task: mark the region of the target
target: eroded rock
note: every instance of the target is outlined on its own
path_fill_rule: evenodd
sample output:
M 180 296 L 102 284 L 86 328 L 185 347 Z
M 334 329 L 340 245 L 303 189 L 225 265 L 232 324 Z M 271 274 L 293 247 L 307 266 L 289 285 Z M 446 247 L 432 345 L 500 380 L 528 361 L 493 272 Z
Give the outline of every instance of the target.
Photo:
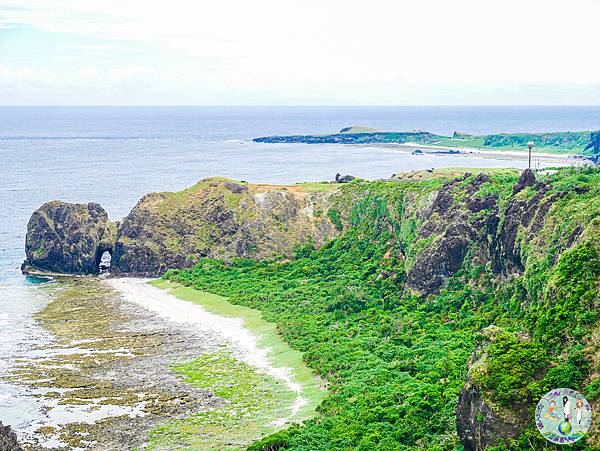
M 351 175 L 342 175 L 339 173 L 337 173 L 335 177 L 335 182 L 338 183 L 348 183 L 351 181 L 356 179 L 357 178 Z
M 266 185 L 243 185 L 220 179 L 208 179 L 181 193 L 155 193 L 145 196 L 123 221 L 117 235 L 111 271 L 126 274 L 157 276 L 172 268 L 185 268 L 193 266 L 203 257 L 231 260 L 235 258 L 261 259 L 282 255 L 290 255 L 295 245 L 310 241 L 319 246 L 340 234 L 325 214 L 316 215 L 315 211 L 327 212 L 329 197 L 336 191 L 334 186 L 330 192 L 311 193 L 296 189 Z
M 521 191 L 525 188 L 534 185 L 536 181 L 535 176 L 532 170 L 528 168 L 524 170 L 521 174 L 519 179 L 517 183 L 514 187 L 513 192 L 515 194 Z
M 115 234 L 115 226 L 109 221 L 107 212 L 97 203 L 75 204 L 58 201 L 52 201 L 43 205 L 33 213 L 28 223 L 25 248 L 26 254 L 26 260 L 21 268 L 26 272 L 35 271 L 69 274 L 95 274 L 99 272 L 99 265 L 102 254 L 106 251 L 112 251 Z
M 447 183 L 440 189 L 429 207 L 425 209 L 426 214 L 422 216 L 423 221 L 417 230 L 417 240 L 430 241 L 417 256 L 407 275 L 407 282 L 410 287 L 426 295 L 437 292 L 445 283 L 448 277 L 456 273 L 462 266 L 471 245 L 477 242 L 479 251 L 472 258 L 483 261 L 488 260 L 492 252 L 495 233 L 499 221 L 497 199 L 495 195 L 480 196 L 479 191 L 484 184 L 490 182 L 489 176 L 482 174 L 477 175 L 465 186 L 460 186 L 470 175 L 468 173 Z M 461 194 L 462 198 L 457 202 L 457 194 Z
M 23 451 L 18 442 L 17 436 L 10 426 L 4 426 L 0 420 L 0 450 L 5 451 Z

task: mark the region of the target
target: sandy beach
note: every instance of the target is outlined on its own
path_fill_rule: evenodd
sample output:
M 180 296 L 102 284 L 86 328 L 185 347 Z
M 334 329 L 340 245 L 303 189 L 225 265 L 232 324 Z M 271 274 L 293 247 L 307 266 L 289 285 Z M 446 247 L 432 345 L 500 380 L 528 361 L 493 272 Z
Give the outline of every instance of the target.
M 429 150 L 433 152 L 440 151 L 457 151 L 461 153 L 456 155 L 475 154 L 479 156 L 494 158 L 519 159 L 526 160 L 528 157 L 528 151 L 512 150 L 498 150 L 469 147 L 459 147 L 419 144 L 416 143 L 404 143 L 397 146 L 402 147 L 412 152 L 417 149 L 422 149 Z M 566 165 L 566 160 L 570 160 L 569 164 L 574 163 L 573 158 L 576 154 L 564 153 L 559 153 L 539 152 L 532 150 L 532 159 L 542 158 L 545 160 L 561 162 Z

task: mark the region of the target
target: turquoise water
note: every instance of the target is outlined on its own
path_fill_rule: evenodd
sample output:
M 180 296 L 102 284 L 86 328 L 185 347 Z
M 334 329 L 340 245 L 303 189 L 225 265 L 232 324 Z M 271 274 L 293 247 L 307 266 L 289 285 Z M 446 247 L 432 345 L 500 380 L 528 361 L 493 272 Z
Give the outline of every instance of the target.
M 31 212 L 47 201 L 58 199 L 73 202 L 100 202 L 113 220 L 125 216 L 142 195 L 151 191 L 180 190 L 205 177 L 218 175 L 254 182 L 280 183 L 332 180 L 337 172 L 368 178 L 386 178 L 397 172 L 435 167 L 464 166 L 523 167 L 525 162 L 450 156 L 414 156 L 393 150 L 368 147 L 321 146 L 253 143 L 252 138 L 265 135 L 334 132 L 348 125 L 365 125 L 381 130 L 425 130 L 442 134 L 458 131 L 470 133 L 520 132 L 600 129 L 600 107 L 363 107 L 232 108 L 210 107 L 0 107 L 0 341 L 0 420 L 25 430 L 31 418 L 39 415 L 37 403 L 26 401 L 26 394 L 2 381 L 2 373 L 34 343 L 49 339 L 30 316 L 45 304 L 46 298 L 38 288 L 40 280 L 27 280 L 20 273 L 27 222 Z

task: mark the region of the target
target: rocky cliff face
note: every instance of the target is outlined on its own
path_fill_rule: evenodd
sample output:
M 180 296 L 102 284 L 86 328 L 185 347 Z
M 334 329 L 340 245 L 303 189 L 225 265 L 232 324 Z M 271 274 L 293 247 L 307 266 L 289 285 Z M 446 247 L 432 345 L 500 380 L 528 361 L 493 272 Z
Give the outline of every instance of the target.
M 69 204 L 57 201 L 47 203 L 34 212 L 29 222 L 26 243 L 26 260 L 22 269 L 72 274 L 97 274 L 100 257 L 105 250 L 112 254 L 111 271 L 115 273 L 158 276 L 170 268 L 192 267 L 202 257 L 229 259 L 238 258 L 260 259 L 290 255 L 296 245 L 310 242 L 319 247 L 334 238 L 351 223 L 351 211 L 367 192 L 350 185 L 329 184 L 284 186 L 256 185 L 215 178 L 205 180 L 186 190 L 176 193 L 151 193 L 142 198 L 125 219 L 119 225 L 109 222 L 106 212 L 97 204 Z M 521 243 L 540 239 L 537 235 L 551 206 L 564 196 L 565 192 L 548 193 L 551 187 L 536 182 L 532 171 L 525 171 L 514 187 L 511 198 L 501 205 L 497 193 L 486 189 L 492 182 L 484 172 L 476 176 L 466 174 L 450 179 L 437 190 L 426 195 L 417 191 L 410 194 L 409 210 L 415 215 L 415 242 L 426 243 L 407 267 L 406 282 L 411 289 L 425 295 L 437 293 L 450 277 L 460 269 L 467 258 L 473 264 L 491 264 L 497 274 L 506 276 L 522 272 Z M 581 230 L 576 229 L 566 244 L 571 245 Z M 520 194 L 529 189 L 527 197 Z
M 240 257 L 258 259 L 280 256 L 289 256 L 296 245 L 311 242 L 319 247 L 340 233 L 327 214 L 332 198 L 337 195 L 336 184 L 324 184 L 315 189 L 309 185 L 288 186 L 253 185 L 221 179 L 207 179 L 188 189 L 177 193 L 154 193 L 144 196 L 125 219 L 117 225 L 110 222 L 106 213 L 98 204 L 70 204 L 58 201 L 49 202 L 34 212 L 29 222 L 26 243 L 26 259 L 22 270 L 72 274 L 97 274 L 102 252 L 109 251 L 112 257 L 111 272 L 132 275 L 159 276 L 168 269 L 190 267 L 203 257 L 221 258 L 227 260 Z
M 57 201 L 53 201 L 45 204 L 33 213 L 28 223 L 25 248 L 27 258 L 23 265 L 23 271 L 39 271 L 53 273 L 76 274 L 98 274 L 98 266 L 103 252 L 112 249 L 115 233 L 115 226 L 109 220 L 106 211 L 99 205 L 95 203 L 83 204 L 73 204 Z
M 319 246 L 332 239 L 339 233 L 326 215 L 331 197 L 335 195 L 335 189 L 324 192 L 312 192 L 300 185 L 295 187 L 279 187 L 236 183 L 220 179 L 208 179 L 181 193 L 156 193 L 145 196 L 125 219 L 118 231 L 114 255 L 114 269 L 120 273 L 158 275 L 170 268 L 183 268 L 192 266 L 202 257 L 221 258 L 227 260 L 242 258 L 259 259 L 290 254 L 294 246 L 310 241 Z
M 600 154 L 600 130 L 599 130 L 592 132 L 590 135 L 590 141 L 587 145 L 584 150 L 587 151 L 587 150 L 591 150 L 593 154 Z
M 447 183 L 438 191 L 432 202 L 422 213 L 422 221 L 416 231 L 417 240 L 431 239 L 431 243 L 420 252 L 407 275 L 407 284 L 412 288 L 424 294 L 436 293 L 444 284 L 446 280 L 460 269 L 472 243 L 479 243 L 478 253 L 472 257 L 481 262 L 489 260 L 493 254 L 494 238 L 499 219 L 499 209 L 496 194 L 481 195 L 481 186 L 491 181 L 488 175 L 481 173 L 466 184 L 464 183 L 471 174 L 466 174 Z
M 344 231 L 364 234 L 386 247 L 385 258 L 397 260 L 393 271 L 376 277 L 394 278 L 400 289 L 408 288 L 426 301 L 446 287 L 450 278 L 464 286 L 476 286 L 482 273 L 468 269 L 484 268 L 489 283 L 511 290 L 524 275 L 538 272 L 542 261 L 544 267 L 555 267 L 564 252 L 581 244 L 598 242 L 600 226 L 596 213 L 598 195 L 597 173 L 573 170 L 569 177 L 549 174 L 537 180 L 530 170 L 520 175 L 510 171 L 473 174 L 439 173 L 426 180 L 403 177 L 396 182 L 365 182 L 356 180 L 346 184 L 312 184 L 288 186 L 255 185 L 222 179 L 207 179 L 179 193 L 153 193 L 142 198 L 128 216 L 119 224 L 110 223 L 105 211 L 97 204 L 77 205 L 51 201 L 33 213 L 28 226 L 25 269 L 77 274 L 97 274 L 100 255 L 107 249 L 113 256 L 111 271 L 115 273 L 158 276 L 168 269 L 191 267 L 203 257 L 231 260 L 237 258 L 262 259 L 291 255 L 295 246 L 306 243 L 322 246 Z M 476 450 L 492 446 L 501 438 L 516 438 L 532 418 L 527 412 L 508 412 L 490 399 L 490 389 L 476 377 L 489 361 L 487 347 L 495 337 L 490 333 L 487 341 L 474 351 L 469 363 L 469 377 L 461 391 L 456 412 L 458 434 L 465 448 Z M 540 299 L 540 311 L 555 308 L 554 297 Z M 526 309 L 531 297 L 515 295 Z

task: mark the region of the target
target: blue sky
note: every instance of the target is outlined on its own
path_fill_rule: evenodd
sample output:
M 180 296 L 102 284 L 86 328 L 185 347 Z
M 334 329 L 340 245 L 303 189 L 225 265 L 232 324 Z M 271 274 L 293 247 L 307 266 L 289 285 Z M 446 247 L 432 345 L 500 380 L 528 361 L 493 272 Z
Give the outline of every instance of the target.
M 196 105 L 397 104 L 600 104 L 600 61 L 597 57 L 600 0 L 493 0 L 347 1 L 333 0 L 272 0 L 203 2 L 184 0 L 159 1 L 123 0 L 0 0 L 0 104 L 192 104 Z

